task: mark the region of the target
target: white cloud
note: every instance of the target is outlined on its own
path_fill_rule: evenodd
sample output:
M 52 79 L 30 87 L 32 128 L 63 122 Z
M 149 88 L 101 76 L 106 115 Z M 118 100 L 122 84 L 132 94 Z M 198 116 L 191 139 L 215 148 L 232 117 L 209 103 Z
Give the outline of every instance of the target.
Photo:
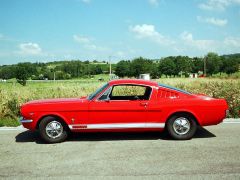
M 91 39 L 90 41 L 90 38 L 83 36 L 77 35 L 73 35 L 73 39 L 77 42 L 85 44 L 88 43 L 90 43 Z
M 226 19 L 220 19 L 212 17 L 202 18 L 204 17 L 198 16 L 197 15 L 197 20 L 200 22 L 202 22 L 210 24 L 217 26 L 225 26 L 228 22 L 228 20 Z
M 82 45 L 85 49 L 89 50 L 102 51 L 107 51 L 108 49 L 109 48 L 103 47 L 102 47 L 95 45 L 95 44 L 92 39 L 92 38 L 80 35 L 73 35 L 73 37 L 74 41 L 75 41 Z
M 155 7 L 158 7 L 159 3 L 159 1 L 157 0 L 148 0 L 148 1 L 150 4 L 151 5 Z
M 23 43 L 19 45 L 20 50 L 19 53 L 23 55 L 40 55 L 42 53 L 42 49 L 40 47 L 37 43 L 33 43 L 29 42 L 30 43 Z
M 240 5 L 240 0 L 208 0 L 204 3 L 199 4 L 199 8 L 204 10 L 208 10 L 223 11 L 229 6 L 232 5 Z
M 227 46 L 235 48 L 240 48 L 240 38 L 236 37 L 226 37 L 224 40 L 224 44 Z
M 168 38 L 161 34 L 157 31 L 156 32 L 155 27 L 154 25 L 142 24 L 143 25 L 139 25 L 131 26 L 129 27 L 130 31 L 134 33 L 136 37 L 136 38 L 141 39 L 148 39 L 159 44 L 164 46 L 168 46 L 174 44 L 175 42 L 169 38 Z
M 180 36 L 180 38 L 186 46 L 198 49 L 203 51 L 208 50 L 206 51 L 211 51 L 215 49 L 216 47 L 216 41 L 212 40 L 198 40 L 194 39 L 192 33 L 190 33 L 186 31 L 184 31 Z

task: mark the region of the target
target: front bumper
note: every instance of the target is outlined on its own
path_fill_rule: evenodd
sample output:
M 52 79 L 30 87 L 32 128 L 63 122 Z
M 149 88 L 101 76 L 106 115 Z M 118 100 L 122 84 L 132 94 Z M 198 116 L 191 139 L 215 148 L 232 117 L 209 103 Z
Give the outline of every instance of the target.
M 22 117 L 20 117 L 19 122 L 23 124 L 24 123 L 30 123 L 34 121 L 31 119 L 25 119 Z

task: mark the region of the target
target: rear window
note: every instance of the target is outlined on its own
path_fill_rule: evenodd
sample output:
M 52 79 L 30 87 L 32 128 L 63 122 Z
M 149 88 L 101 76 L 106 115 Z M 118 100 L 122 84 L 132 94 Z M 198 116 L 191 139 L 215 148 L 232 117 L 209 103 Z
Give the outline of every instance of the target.
M 180 92 L 185 94 L 189 94 L 190 96 L 191 93 L 181 89 L 177 88 L 167 85 L 159 83 L 157 84 L 161 87 L 162 87 L 166 88 Z

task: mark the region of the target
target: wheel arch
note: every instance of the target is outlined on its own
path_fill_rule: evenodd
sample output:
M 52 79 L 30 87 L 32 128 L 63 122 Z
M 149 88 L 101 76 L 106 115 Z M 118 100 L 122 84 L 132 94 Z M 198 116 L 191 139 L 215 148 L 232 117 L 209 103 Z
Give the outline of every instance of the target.
M 47 117 L 53 117 L 57 119 L 58 120 L 63 123 L 63 124 L 67 129 L 68 130 L 70 131 L 68 124 L 65 118 L 62 116 L 58 114 L 55 114 L 51 113 L 49 114 L 45 114 L 39 117 L 37 122 L 35 130 L 36 128 L 38 130 L 39 129 L 39 125 L 42 120 Z
M 169 115 L 168 116 L 166 121 L 166 125 L 170 118 L 172 118 L 174 116 L 181 115 L 190 116 L 195 121 L 197 125 L 201 125 L 197 116 L 193 113 L 189 111 L 181 110 L 182 111 L 177 111 L 173 112 Z

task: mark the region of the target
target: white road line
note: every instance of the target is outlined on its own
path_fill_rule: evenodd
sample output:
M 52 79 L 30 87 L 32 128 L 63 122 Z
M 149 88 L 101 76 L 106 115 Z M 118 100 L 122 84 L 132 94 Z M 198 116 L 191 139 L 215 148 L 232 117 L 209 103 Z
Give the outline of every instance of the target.
M 230 124 L 236 124 L 240 123 L 240 119 L 238 118 L 236 119 L 230 118 L 226 119 L 222 122 L 227 124 L 229 123 Z
M 222 122 L 225 124 L 240 124 L 240 122 L 235 121 L 237 122 L 228 121 L 230 122 Z
M 27 130 L 27 129 L 20 125 L 21 126 L 15 127 L 0 127 L 0 130 L 3 131 L 8 131 L 15 130 L 13 131 L 19 130 L 23 131 L 21 130 Z

